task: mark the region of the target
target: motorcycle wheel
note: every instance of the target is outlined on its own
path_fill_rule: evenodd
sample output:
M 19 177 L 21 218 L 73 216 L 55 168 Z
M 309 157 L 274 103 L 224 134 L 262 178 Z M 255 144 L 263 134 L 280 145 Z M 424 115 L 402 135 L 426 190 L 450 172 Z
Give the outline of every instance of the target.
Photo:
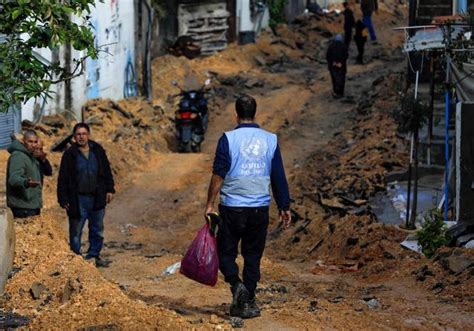
M 192 147 L 192 151 L 195 153 L 197 153 L 201 152 L 201 145 L 200 143 L 198 144 L 194 144 L 190 147 Z
M 188 153 L 192 151 L 193 151 L 192 144 L 191 146 L 191 141 L 187 141 L 189 142 L 180 142 L 179 144 L 178 151 L 181 153 Z

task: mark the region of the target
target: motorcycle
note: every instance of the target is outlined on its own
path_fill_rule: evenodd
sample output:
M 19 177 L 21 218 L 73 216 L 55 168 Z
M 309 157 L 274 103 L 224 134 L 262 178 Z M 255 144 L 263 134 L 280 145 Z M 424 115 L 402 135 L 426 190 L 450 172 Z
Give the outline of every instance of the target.
M 180 93 L 173 97 L 180 97 L 178 109 L 175 113 L 175 120 L 176 132 L 178 143 L 178 152 L 200 152 L 202 143 L 208 126 L 208 105 L 205 88 L 210 84 L 210 79 L 207 79 L 202 87 L 198 89 L 189 90 L 185 90 L 180 87 L 176 81 L 173 81 L 172 84 L 180 89 Z

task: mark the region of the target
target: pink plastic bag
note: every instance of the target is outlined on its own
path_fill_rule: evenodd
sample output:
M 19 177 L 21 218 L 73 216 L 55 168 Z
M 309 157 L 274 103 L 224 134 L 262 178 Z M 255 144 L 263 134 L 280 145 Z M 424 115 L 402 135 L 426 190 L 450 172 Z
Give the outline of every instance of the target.
M 217 247 L 216 238 L 209 232 L 209 225 L 207 222 L 199 231 L 181 262 L 180 273 L 189 278 L 205 285 L 213 286 L 217 283 L 219 262 L 218 261 Z

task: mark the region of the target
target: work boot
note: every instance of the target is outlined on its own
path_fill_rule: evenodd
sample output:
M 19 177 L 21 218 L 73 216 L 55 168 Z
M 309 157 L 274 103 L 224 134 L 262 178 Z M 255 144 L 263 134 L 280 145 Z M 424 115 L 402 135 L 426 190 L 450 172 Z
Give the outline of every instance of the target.
M 233 286 L 232 286 L 231 290 L 233 294 L 233 300 L 230 307 L 230 315 L 233 317 L 242 317 L 244 311 L 248 310 L 248 303 L 249 295 L 248 291 L 242 282 L 238 282 Z
M 241 317 L 244 319 L 248 319 L 257 317 L 261 316 L 261 312 L 258 306 L 257 307 L 255 296 L 253 299 L 249 300 L 248 304 L 245 306 L 247 306 L 242 313 Z
M 89 260 L 93 260 L 94 263 L 96 267 L 104 267 L 104 268 L 109 266 L 110 262 L 111 261 L 104 260 L 99 256 L 92 256 L 88 255 L 84 258 L 89 261 Z

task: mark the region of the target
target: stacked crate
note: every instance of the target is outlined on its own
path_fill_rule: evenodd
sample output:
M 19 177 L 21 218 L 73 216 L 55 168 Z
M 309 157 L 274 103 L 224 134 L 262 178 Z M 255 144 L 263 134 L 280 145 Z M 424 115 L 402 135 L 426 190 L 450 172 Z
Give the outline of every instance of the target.
M 218 3 L 205 3 L 179 4 L 178 12 L 179 36 L 189 36 L 193 38 L 194 42 L 201 47 L 201 54 L 208 55 L 215 53 L 226 48 L 228 43 L 227 37 L 229 12 L 227 10 L 225 1 Z

